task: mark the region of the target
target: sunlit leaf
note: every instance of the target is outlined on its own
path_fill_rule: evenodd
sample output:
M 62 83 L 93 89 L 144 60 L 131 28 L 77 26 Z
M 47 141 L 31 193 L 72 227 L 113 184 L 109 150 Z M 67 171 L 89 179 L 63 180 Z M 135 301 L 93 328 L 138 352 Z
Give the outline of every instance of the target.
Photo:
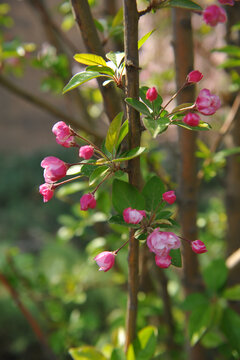
M 140 49 L 150 36 L 154 33 L 155 29 L 154 29 L 150 31 L 146 34 L 139 40 L 138 41 L 138 49 Z
M 111 153 L 113 152 L 113 150 L 117 148 L 117 143 L 121 127 L 123 115 L 123 112 L 119 112 L 121 113 L 117 114 L 111 123 L 108 130 L 106 138 L 105 145 L 106 149 Z
M 100 56 L 94 54 L 90 54 L 80 53 L 82 54 L 78 54 L 74 55 L 74 58 L 76 61 L 85 65 L 98 65 L 107 66 L 106 61 Z
M 79 73 L 78 73 L 73 76 L 63 90 L 63 94 L 67 93 L 66 92 L 71 90 L 77 87 L 82 84 L 91 80 L 98 77 L 105 76 L 97 72 L 88 71 L 84 71 Z

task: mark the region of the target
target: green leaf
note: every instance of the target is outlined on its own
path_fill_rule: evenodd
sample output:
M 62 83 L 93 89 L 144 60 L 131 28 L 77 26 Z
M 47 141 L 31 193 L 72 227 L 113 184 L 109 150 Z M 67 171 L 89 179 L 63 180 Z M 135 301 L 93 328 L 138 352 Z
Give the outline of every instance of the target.
M 240 153 L 240 147 L 234 147 L 234 148 L 222 150 L 218 152 L 215 155 L 214 153 L 213 160 L 215 161 L 219 161 L 226 158 L 228 156 L 229 156 Z
M 222 52 L 232 56 L 240 57 L 240 47 L 238 46 L 230 45 L 225 46 L 220 48 L 215 48 L 210 51 L 214 52 Z
M 109 170 L 109 167 L 107 165 L 103 165 L 103 166 L 96 167 L 92 173 L 91 174 L 89 178 L 89 185 L 92 186 L 94 185 L 106 175 Z
M 171 261 L 172 265 L 174 265 L 176 267 L 182 267 L 182 262 L 181 253 L 180 249 L 174 249 L 170 250 L 170 256 L 172 257 Z
M 118 69 L 125 55 L 125 53 L 123 52 L 110 52 L 106 54 L 106 58 L 113 62 L 114 66 L 115 65 Z
M 149 211 L 153 211 L 158 206 L 162 199 L 162 195 L 165 191 L 165 188 L 163 182 L 156 176 L 154 176 L 146 183 L 142 191 L 142 195 L 144 196 L 146 205 L 145 210 Z
M 113 17 L 112 27 L 115 27 L 119 25 L 123 22 L 123 7 L 121 7 L 118 11 L 114 18 Z
M 223 336 L 219 331 L 215 330 L 206 333 L 203 337 L 201 341 L 201 343 L 204 347 L 208 349 L 215 348 L 219 346 L 225 342 L 225 340 Z
M 118 148 L 125 137 L 128 134 L 129 130 L 129 123 L 127 119 L 122 125 L 120 130 L 118 139 L 116 147 L 117 150 Z
M 131 359 L 142 360 L 150 360 L 152 359 L 156 349 L 157 341 L 157 331 L 155 327 L 151 326 L 147 326 L 138 333 L 137 338 L 130 346 L 127 353 L 127 360 L 133 360 Z
M 211 125 L 205 122 L 201 121 L 200 122 L 198 126 L 191 126 L 186 124 L 182 121 L 178 120 L 179 121 L 173 121 L 172 120 L 171 125 L 176 125 L 184 128 L 189 130 L 196 131 L 204 131 L 209 130 L 211 129 Z
M 238 284 L 233 286 L 229 288 L 225 289 L 222 295 L 225 299 L 233 301 L 239 301 L 240 299 L 240 284 Z
M 192 311 L 200 306 L 204 305 L 205 306 L 207 307 L 209 300 L 204 294 L 200 293 L 193 293 L 188 295 L 182 304 L 182 306 L 183 310 L 190 311 Z
M 83 53 L 79 54 L 76 54 L 74 57 L 74 58 L 76 61 L 85 65 L 98 65 L 107 66 L 106 61 L 100 56 L 94 54 L 90 54 Z
M 123 112 L 119 112 L 121 113 L 117 114 L 111 123 L 108 130 L 106 138 L 105 145 L 106 148 L 111 154 L 115 148 L 116 151 L 117 147 L 117 144 L 120 131 L 122 122 L 123 114 Z
M 110 360 L 126 360 L 126 357 L 122 349 L 113 349 Z
M 86 162 L 86 165 L 82 165 L 81 170 L 81 175 L 83 175 L 89 177 L 90 177 L 90 176 L 94 171 L 97 168 L 93 165 L 88 165 Z
M 145 147 L 139 147 L 132 149 L 129 151 L 122 153 L 119 158 L 111 160 L 113 161 L 111 162 L 118 162 L 127 161 L 136 157 L 140 156 L 146 149 Z
M 90 66 L 89 65 L 86 69 L 86 71 L 97 71 L 97 72 L 105 74 L 111 76 L 112 78 L 115 74 L 114 70 L 110 67 L 106 66 L 94 65 Z
M 75 360 L 107 360 L 107 358 L 100 352 L 93 347 L 89 346 L 81 346 L 83 347 L 75 348 L 71 348 L 69 349 L 69 353 L 72 357 Z
M 145 127 L 150 133 L 153 137 L 154 138 L 158 137 L 156 136 L 163 132 L 167 129 L 170 123 L 170 120 L 167 118 L 159 118 L 156 120 L 152 118 L 147 117 L 143 119 L 143 123 Z
M 145 203 L 144 198 L 140 192 L 132 185 L 126 182 L 116 179 L 114 179 L 112 189 L 112 197 L 113 205 L 116 211 L 121 214 L 123 213 L 123 210 L 129 207 L 139 210 L 143 210 L 145 206 Z
M 83 72 L 78 73 L 73 76 L 63 90 L 63 94 L 64 94 L 68 91 L 69 91 L 86 82 L 98 77 L 103 76 L 103 75 L 98 72 L 87 71 L 83 71 Z
M 193 310 L 190 316 L 189 321 L 188 329 L 189 333 L 190 341 L 191 346 L 194 346 L 202 337 L 206 332 L 210 326 L 212 322 L 213 306 L 212 304 L 208 304 L 207 307 L 205 304 L 201 305 L 200 305 Z
M 146 105 L 142 102 L 139 101 L 139 100 L 132 98 L 126 98 L 125 100 L 127 104 L 128 104 L 139 112 L 147 116 L 151 116 L 151 114 L 149 110 Z
M 240 67 L 240 59 L 230 59 L 225 61 L 217 67 L 221 68 L 236 67 Z
M 228 271 L 228 270 L 223 259 L 218 259 L 214 260 L 204 269 L 203 273 L 203 277 L 208 288 L 214 291 L 216 291 L 220 289 L 225 283 L 227 279 Z
M 200 6 L 196 3 L 192 1 L 188 0 L 171 0 L 165 5 L 168 7 L 174 7 L 186 9 L 196 11 L 202 11 L 202 7 Z
M 126 223 L 124 220 L 123 216 L 124 215 L 119 214 L 112 216 L 109 220 L 108 219 L 109 223 L 121 225 L 126 227 L 139 228 L 139 225 L 135 224 Z
M 147 40 L 152 34 L 155 30 L 156 29 L 154 29 L 150 31 L 146 34 L 139 40 L 138 41 L 138 50 L 140 49 Z
M 228 340 L 233 349 L 237 350 L 239 354 L 237 355 L 240 355 L 240 330 L 239 332 L 240 326 L 240 317 L 236 312 L 229 308 L 226 308 L 223 313 L 223 315 L 221 325 L 221 329 Z

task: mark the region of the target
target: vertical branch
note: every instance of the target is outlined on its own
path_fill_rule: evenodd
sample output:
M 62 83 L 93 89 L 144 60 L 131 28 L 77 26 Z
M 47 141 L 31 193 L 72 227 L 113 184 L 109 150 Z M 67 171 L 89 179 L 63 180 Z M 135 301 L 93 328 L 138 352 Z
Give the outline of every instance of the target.
M 189 130 L 181 129 L 179 132 L 179 142 L 181 161 L 179 195 L 179 208 L 182 236 L 190 240 L 195 240 L 197 236 L 196 217 L 197 219 L 197 161 L 195 156 L 196 144 L 196 139 L 197 133 Z M 191 16 L 189 11 L 177 9 L 173 11 L 174 41 L 175 58 L 176 76 L 176 80 L 178 89 L 184 83 L 186 76 L 193 68 L 193 44 L 191 24 Z M 197 257 L 192 251 L 188 244 L 183 244 L 184 270 L 184 278 L 183 283 L 186 294 L 196 291 L 198 287 L 199 275 L 199 269 Z M 178 95 L 178 103 L 194 102 L 195 98 L 193 87 L 188 87 Z M 188 349 L 189 353 L 189 360 L 200 360 L 204 359 L 203 349 L 199 344 L 194 347 Z
M 126 67 L 126 97 L 139 98 L 139 70 L 138 47 L 138 14 L 136 0 L 124 0 L 124 43 Z M 128 300 L 126 326 L 126 341 L 125 348 L 126 350 L 135 337 L 136 330 L 137 310 L 138 276 L 139 245 L 134 236 L 134 231 L 130 230 L 129 255 L 128 261 L 129 267 L 128 290 Z M 129 120 L 129 148 L 131 149 L 140 146 L 141 135 L 140 124 L 140 117 L 139 113 L 129 106 L 127 104 L 127 117 Z M 137 157 L 129 162 L 129 183 L 139 188 L 141 188 L 142 179 L 140 169 L 140 159 Z

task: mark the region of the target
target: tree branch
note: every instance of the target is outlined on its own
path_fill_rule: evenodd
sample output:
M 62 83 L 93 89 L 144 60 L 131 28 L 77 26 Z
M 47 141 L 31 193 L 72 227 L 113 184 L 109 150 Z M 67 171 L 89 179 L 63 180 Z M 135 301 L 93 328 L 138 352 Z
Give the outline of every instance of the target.
M 84 131 L 93 136 L 100 141 L 104 138 L 104 134 L 93 127 L 89 127 L 64 113 L 54 106 L 46 101 L 42 100 L 14 84 L 10 81 L 1 75 L 0 76 L 0 85 L 9 91 L 39 108 L 45 111 L 61 120 L 66 121 L 70 125 L 80 130 Z
M 72 6 L 76 21 L 80 30 L 86 47 L 89 52 L 100 56 L 105 57 L 104 49 L 98 35 L 91 12 L 89 4 L 87 0 L 71 0 Z M 111 84 L 103 86 L 104 79 L 98 78 L 97 80 L 104 102 L 105 110 L 110 122 L 111 122 L 116 115 L 121 111 L 121 98 L 118 94 L 115 87 Z

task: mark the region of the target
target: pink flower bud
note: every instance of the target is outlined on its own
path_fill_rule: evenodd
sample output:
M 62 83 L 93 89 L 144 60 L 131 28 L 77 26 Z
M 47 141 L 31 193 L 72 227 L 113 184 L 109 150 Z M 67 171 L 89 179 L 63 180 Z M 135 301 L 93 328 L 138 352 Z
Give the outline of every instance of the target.
M 158 93 L 155 87 L 151 87 L 153 88 L 149 88 L 146 93 L 146 99 L 152 102 L 157 99 L 158 95 Z
M 213 27 L 217 25 L 218 23 L 222 23 L 226 22 L 227 18 L 227 17 L 226 13 L 224 9 L 216 5 L 209 5 L 203 12 L 203 19 L 207 25 L 209 25 Z
M 193 70 L 195 71 L 192 71 L 188 74 L 186 79 L 188 83 L 196 83 L 200 81 L 203 77 L 203 74 L 197 70 Z
M 80 147 L 79 152 L 79 156 L 85 159 L 86 160 L 90 159 L 93 155 L 94 151 L 94 148 L 92 146 L 88 145 Z
M 173 233 L 171 232 L 167 232 L 159 231 L 159 228 L 156 228 L 147 238 L 147 244 L 151 252 L 153 252 L 157 255 L 163 258 L 168 256 L 171 249 L 176 249 L 180 247 L 180 241 L 178 237 Z
M 56 137 L 56 142 L 61 145 L 68 148 L 76 145 L 76 143 L 72 132 L 68 125 L 64 122 L 63 121 L 59 121 L 53 126 L 52 131 L 53 133 Z
M 94 259 L 99 267 L 99 271 L 103 271 L 105 272 L 111 269 L 114 264 L 115 260 L 115 254 L 111 252 L 105 251 L 97 255 Z
M 233 6 L 234 4 L 234 0 L 218 0 L 220 4 L 221 3 L 223 5 L 228 5 Z
M 81 210 L 86 211 L 90 208 L 90 209 L 94 209 L 96 206 L 96 201 L 94 197 L 91 193 L 90 193 L 83 195 L 80 200 Z
M 164 193 L 163 193 L 162 197 L 164 201 L 165 201 L 169 204 L 173 204 L 176 200 L 176 196 L 174 191 L 168 191 Z
M 45 168 L 44 173 L 45 183 L 52 183 L 57 181 L 66 175 L 67 170 L 70 166 L 63 161 L 55 157 L 51 156 L 44 158 L 41 163 L 41 167 Z
M 200 240 L 194 240 L 196 241 L 192 241 L 191 244 L 192 249 L 195 253 L 199 254 L 207 252 L 207 250 L 205 244 Z
M 53 197 L 54 193 L 54 186 L 51 184 L 46 183 L 39 186 L 39 193 L 43 196 L 43 200 L 44 202 L 48 202 Z
M 221 106 L 221 102 L 218 96 L 216 95 L 212 95 L 208 89 L 203 89 L 200 91 L 195 103 L 196 105 L 197 110 L 202 114 L 205 115 L 211 115 L 215 113 L 220 107 Z
M 144 210 L 139 210 L 133 209 L 130 207 L 128 208 L 126 208 L 123 212 L 123 217 L 125 222 L 128 223 L 137 224 L 141 222 L 144 216 L 145 218 L 146 216 L 146 214 Z
M 163 268 L 168 268 L 171 264 L 171 256 L 169 255 L 165 256 L 167 257 L 162 257 L 157 255 L 155 257 L 155 262 L 158 267 Z
M 194 113 L 189 113 L 185 115 L 183 119 L 183 122 L 187 124 L 187 125 L 194 126 L 198 126 L 200 121 L 200 118 L 198 114 Z

